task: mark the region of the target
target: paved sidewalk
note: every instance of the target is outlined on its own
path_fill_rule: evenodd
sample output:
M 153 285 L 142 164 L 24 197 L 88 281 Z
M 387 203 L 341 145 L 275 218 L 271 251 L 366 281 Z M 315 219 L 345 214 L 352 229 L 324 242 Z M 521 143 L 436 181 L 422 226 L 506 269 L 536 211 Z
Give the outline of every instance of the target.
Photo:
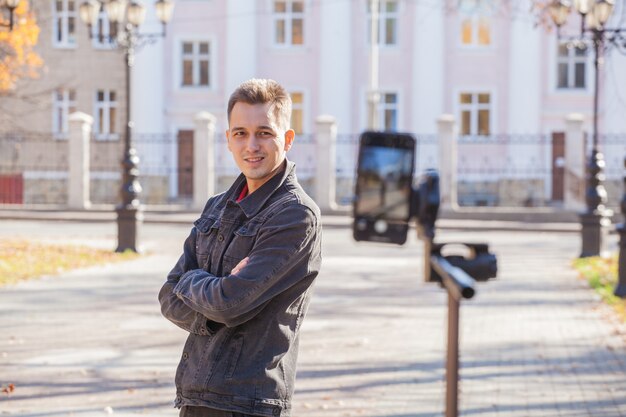
M 173 376 L 185 335 L 160 316 L 156 295 L 165 275 L 176 259 L 189 227 L 175 224 L 146 224 L 141 238 L 148 255 L 127 263 L 87 269 L 0 288 L 0 385 L 14 383 L 15 391 L 10 395 L 0 393 L 0 415 L 39 416 L 177 416 L 173 407 Z M 440 231 L 438 241 L 486 241 L 499 256 L 500 278 L 480 285 L 474 299 L 464 302 L 461 311 L 461 416 L 586 416 L 601 417 L 626 416 L 626 331 L 568 266 L 579 249 L 578 236 L 572 233 L 492 231 L 482 232 L 447 229 Z M 443 289 L 421 282 L 422 247 L 414 237 L 403 247 L 353 243 L 347 227 L 327 227 L 324 236 L 324 262 L 308 317 L 304 321 L 293 417 L 419 417 L 443 415 L 445 388 L 443 378 L 445 349 L 446 299 Z M 83 244 L 115 247 L 115 223 L 43 222 L 1 220 L 0 237 L 22 235 L 43 239 L 62 239 Z

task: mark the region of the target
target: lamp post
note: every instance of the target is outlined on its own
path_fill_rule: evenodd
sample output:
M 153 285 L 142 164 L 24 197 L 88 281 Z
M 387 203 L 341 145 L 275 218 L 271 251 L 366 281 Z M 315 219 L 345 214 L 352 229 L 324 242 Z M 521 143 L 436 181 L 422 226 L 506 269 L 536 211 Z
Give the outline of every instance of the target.
M 580 257 L 596 256 L 600 254 L 607 228 L 610 223 L 608 216 L 612 213 L 606 207 L 607 195 L 603 183 L 605 177 L 603 171 L 605 165 L 604 158 L 598 147 L 599 130 L 598 123 L 598 115 L 600 88 L 600 81 L 599 77 L 600 69 L 604 62 L 604 52 L 612 46 L 616 46 L 620 50 L 626 50 L 626 37 L 622 34 L 626 29 L 618 28 L 607 28 L 606 25 L 614 9 L 614 0 L 575 0 L 573 6 L 571 0 L 554 0 L 548 7 L 552 19 L 557 28 L 557 36 L 561 38 L 560 29 L 566 22 L 573 8 L 580 15 L 581 23 L 579 36 L 571 40 L 573 44 L 592 44 L 594 51 L 594 84 L 592 150 L 587 167 L 586 211 L 581 214 L 582 248 Z
M 622 298 L 626 298 L 626 156 L 624 159 L 624 166 L 625 170 L 623 179 L 624 185 L 622 198 L 620 206 L 623 217 L 623 222 L 616 228 L 620 236 L 619 244 L 618 267 L 618 278 L 617 283 L 614 289 L 614 295 Z
M 138 167 L 139 159 L 132 142 L 132 134 L 133 124 L 131 116 L 131 70 L 134 65 L 135 53 L 143 46 L 165 36 L 165 28 L 171 17 L 174 4 L 171 0 L 159 0 L 155 3 L 156 13 L 158 18 L 162 24 L 162 31 L 158 33 L 139 33 L 139 27 L 144 21 L 146 12 L 145 7 L 136 1 L 131 1 L 129 5 L 123 0 L 111 0 L 103 4 L 96 0 L 86 0 L 80 6 L 79 11 L 81 20 L 86 23 L 89 29 L 90 39 L 92 35 L 92 28 L 97 22 L 101 8 L 103 8 L 110 22 L 123 26 L 123 31 L 109 40 L 115 42 L 116 47 L 124 52 L 125 66 L 126 116 L 124 139 L 124 155 L 121 162 L 122 170 L 122 186 L 120 192 L 121 201 L 117 208 L 118 243 L 117 252 L 123 252 L 127 250 L 137 252 L 137 234 L 138 226 L 142 218 L 142 210 L 138 196 L 141 191 L 141 187 L 137 178 L 139 173 Z
M 15 9 L 19 6 L 20 0 L 0 0 L 0 8 L 2 15 L 3 19 L 0 23 L 0 27 L 8 27 L 10 32 L 12 31 L 15 23 L 14 20 L 14 15 Z M 8 23 L 5 22 L 4 19 L 5 10 L 8 11 L 9 16 L 8 17 Z

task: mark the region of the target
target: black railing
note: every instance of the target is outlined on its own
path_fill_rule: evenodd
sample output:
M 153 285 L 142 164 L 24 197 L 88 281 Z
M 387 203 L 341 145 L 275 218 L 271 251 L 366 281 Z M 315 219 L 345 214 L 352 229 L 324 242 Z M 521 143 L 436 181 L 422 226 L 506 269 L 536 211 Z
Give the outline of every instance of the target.
M 551 135 L 495 135 L 491 136 L 460 136 L 458 140 L 456 177 L 458 202 L 464 206 L 547 206 L 560 204 L 554 187 L 564 186 L 564 172 Z M 67 198 L 68 139 L 56 139 L 53 135 L 29 133 L 0 134 L 0 204 L 64 204 Z M 154 204 L 189 201 L 193 188 L 193 133 L 187 138 L 173 134 L 136 134 L 133 141 L 140 158 L 140 180 L 143 190 L 140 198 L 143 203 Z M 121 174 L 120 161 L 123 151 L 122 140 L 104 140 L 94 136 L 90 142 L 91 200 L 95 203 L 117 203 Z M 336 202 L 347 207 L 352 203 L 359 134 L 338 134 L 336 142 Z M 626 153 L 626 134 L 599 136 L 599 146 L 606 159 L 605 175 L 610 207 L 618 207 L 621 197 L 623 166 L 623 157 Z M 316 175 L 317 157 L 316 137 L 312 134 L 299 134 L 288 156 L 297 164 L 299 178 L 308 192 L 313 192 Z M 226 145 L 224 136 L 218 133 L 215 152 L 216 180 L 216 191 L 224 190 L 239 172 Z M 416 173 L 431 168 L 439 168 L 438 136 L 417 134 Z

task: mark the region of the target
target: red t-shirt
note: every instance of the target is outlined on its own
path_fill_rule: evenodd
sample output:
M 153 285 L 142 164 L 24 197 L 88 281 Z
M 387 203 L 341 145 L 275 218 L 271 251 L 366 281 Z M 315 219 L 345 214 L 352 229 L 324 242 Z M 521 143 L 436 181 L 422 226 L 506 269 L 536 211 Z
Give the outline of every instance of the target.
M 239 196 L 236 201 L 239 202 L 248 195 L 248 188 L 247 184 L 245 184 Z

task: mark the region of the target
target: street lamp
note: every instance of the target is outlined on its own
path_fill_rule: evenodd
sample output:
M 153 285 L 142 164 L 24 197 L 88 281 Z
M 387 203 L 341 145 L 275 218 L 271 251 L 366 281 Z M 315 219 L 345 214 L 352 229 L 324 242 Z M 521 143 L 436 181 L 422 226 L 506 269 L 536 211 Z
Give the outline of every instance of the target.
M 137 178 L 139 173 L 138 166 L 139 160 L 136 150 L 132 145 L 132 133 L 130 73 L 133 66 L 136 51 L 143 46 L 165 36 L 166 25 L 171 18 L 174 4 L 172 0 L 158 0 L 155 4 L 156 14 L 162 25 L 162 31 L 158 33 L 139 33 L 138 28 L 144 21 L 146 11 L 144 5 L 132 0 L 129 5 L 125 0 L 111 0 L 103 4 L 96 0 L 86 0 L 80 5 L 79 12 L 81 20 L 88 25 L 90 39 L 92 35 L 92 26 L 96 24 L 101 7 L 107 15 L 109 21 L 123 26 L 123 31 L 110 39 L 120 49 L 124 51 L 125 65 L 126 117 L 124 140 L 124 155 L 122 161 L 122 185 L 120 194 L 121 202 L 117 207 L 118 245 L 116 252 L 122 252 L 128 250 L 137 252 L 137 233 L 138 225 L 141 219 L 141 208 L 138 196 L 141 191 L 141 187 Z
M 609 28 L 605 26 L 613 12 L 614 0 L 575 0 L 573 6 L 570 0 L 554 0 L 548 7 L 549 14 L 557 28 L 557 36 L 561 38 L 560 29 L 566 23 L 573 7 L 580 16 L 581 24 L 579 36 L 571 40 L 573 44 L 592 44 L 594 49 L 594 93 L 593 116 L 592 149 L 587 168 L 586 211 L 581 215 L 582 237 L 582 249 L 580 257 L 596 256 L 600 254 L 602 245 L 603 237 L 610 222 L 608 218 L 610 211 L 605 208 L 607 197 L 606 191 L 603 185 L 604 177 L 603 169 L 605 165 L 604 158 L 598 149 L 599 130 L 598 125 L 598 112 L 600 88 L 599 81 L 599 70 L 604 61 L 604 52 L 612 46 L 616 46 L 619 51 L 626 52 L 626 38 L 623 33 L 626 29 L 618 28 Z
M 0 22 L 0 27 L 8 27 L 11 32 L 14 26 L 14 15 L 15 9 L 19 6 L 20 0 L 0 0 L 0 8 L 3 18 Z M 5 8 L 9 15 L 8 19 L 9 23 L 6 23 L 4 20 Z

